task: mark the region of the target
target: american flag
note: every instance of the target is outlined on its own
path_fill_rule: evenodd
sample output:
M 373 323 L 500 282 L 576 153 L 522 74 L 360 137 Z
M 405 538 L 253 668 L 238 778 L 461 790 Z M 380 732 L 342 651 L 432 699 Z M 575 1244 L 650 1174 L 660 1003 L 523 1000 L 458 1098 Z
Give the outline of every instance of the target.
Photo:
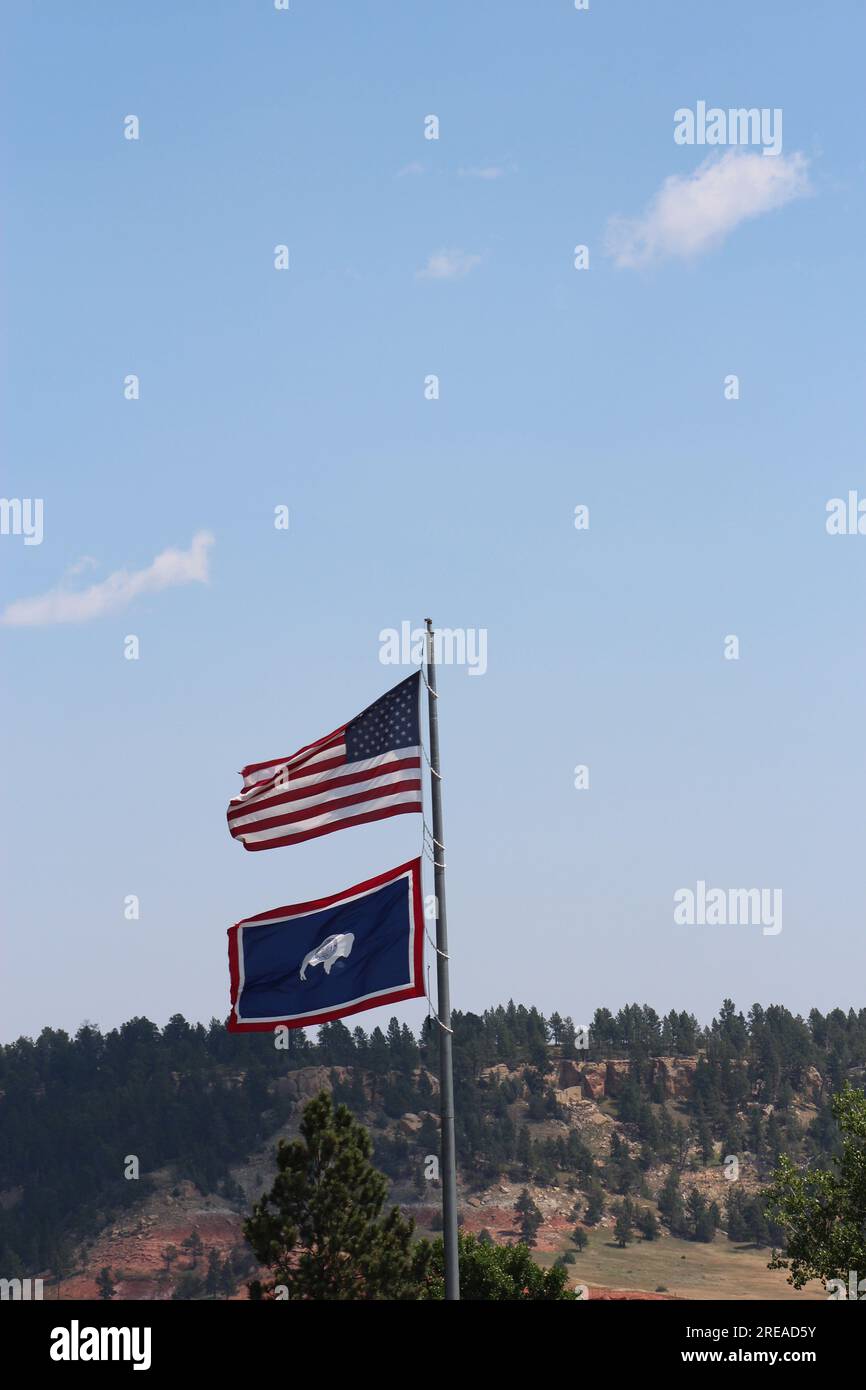
M 419 708 L 420 674 L 416 673 L 392 689 L 350 722 L 286 758 L 248 765 L 242 770 L 243 790 L 230 801 L 227 815 L 230 833 L 250 851 L 286 846 L 352 826 L 400 814 L 422 811 Z

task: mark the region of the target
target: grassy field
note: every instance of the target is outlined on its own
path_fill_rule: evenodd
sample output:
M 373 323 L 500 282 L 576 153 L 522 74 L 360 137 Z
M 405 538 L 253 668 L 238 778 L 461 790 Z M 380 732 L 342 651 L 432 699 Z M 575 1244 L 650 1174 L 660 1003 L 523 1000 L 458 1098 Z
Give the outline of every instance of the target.
M 766 1269 L 771 1251 L 735 1244 L 719 1233 L 710 1245 L 665 1236 L 653 1242 L 638 1240 L 622 1250 L 613 1243 L 611 1230 L 589 1231 L 589 1245 L 581 1252 L 575 1252 L 575 1264 L 567 1267 L 571 1282 L 620 1289 L 654 1292 L 663 1285 L 666 1293 L 688 1299 L 763 1300 L 809 1301 L 827 1299 L 821 1284 L 813 1283 L 801 1291 L 794 1290 L 786 1281 L 786 1272 Z M 535 1252 L 539 1264 L 549 1267 L 556 1258 L 557 1252 Z M 575 1248 L 566 1240 L 559 1253 Z

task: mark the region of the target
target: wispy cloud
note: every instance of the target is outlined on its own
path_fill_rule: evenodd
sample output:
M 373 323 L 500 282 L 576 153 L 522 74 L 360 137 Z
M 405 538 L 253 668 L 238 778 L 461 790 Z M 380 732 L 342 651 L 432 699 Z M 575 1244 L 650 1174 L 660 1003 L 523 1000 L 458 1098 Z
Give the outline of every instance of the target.
M 149 566 L 138 571 L 118 570 L 104 580 L 80 591 L 68 590 L 61 586 L 35 597 L 13 601 L 0 615 L 0 624 L 7 626 L 30 627 L 75 622 L 84 622 L 120 610 L 141 595 L 195 582 L 208 582 L 208 552 L 215 540 L 209 532 L 201 531 L 194 536 L 188 551 L 170 548 L 160 552 Z
M 706 159 L 691 176 L 673 175 L 666 179 L 642 216 L 632 219 L 617 217 L 609 221 L 605 248 L 619 267 L 636 268 L 667 257 L 691 258 L 713 248 L 744 221 L 776 209 L 810 192 L 807 158 L 799 153 L 766 158 L 760 154 L 729 151 L 720 159 Z
M 487 181 L 497 180 L 503 177 L 509 172 L 505 167 L 497 165 L 489 165 L 480 167 L 460 168 L 458 172 L 460 177 L 469 177 Z
M 70 576 L 75 576 L 91 569 L 97 568 L 97 562 L 92 556 L 84 556 L 68 567 L 66 573 Z
M 431 254 L 425 267 L 416 273 L 418 278 L 441 280 L 459 278 L 466 275 L 482 261 L 480 255 L 466 253 L 461 250 L 444 250 Z
M 424 170 L 423 164 L 418 161 L 412 161 L 398 170 L 397 177 L 413 176 L 423 174 Z

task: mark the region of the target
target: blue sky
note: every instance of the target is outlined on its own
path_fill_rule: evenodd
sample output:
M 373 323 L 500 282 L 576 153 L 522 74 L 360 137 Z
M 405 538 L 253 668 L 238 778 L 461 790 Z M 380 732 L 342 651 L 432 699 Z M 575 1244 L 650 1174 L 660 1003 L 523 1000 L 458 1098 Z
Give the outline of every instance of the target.
M 866 26 L 859 3 L 605 3 L 378 5 L 295 1 L 285 14 L 266 1 L 21 7 L 6 17 L 3 497 L 44 499 L 43 544 L 0 534 L 3 761 L 3 1037 L 132 1016 L 208 1018 L 227 1014 L 226 927 L 242 916 L 344 887 L 415 853 L 420 831 L 411 816 L 265 854 L 247 855 L 228 836 L 223 815 L 242 763 L 286 754 L 346 720 L 408 672 L 379 663 L 379 632 L 406 620 L 488 631 L 487 673 L 441 672 L 453 1004 L 475 1010 L 511 997 L 585 1021 L 596 1006 L 637 1000 L 711 1016 L 723 997 L 806 1008 L 863 1005 L 863 537 L 826 534 L 826 501 L 863 490 L 864 155 L 857 92 Z M 783 153 L 676 145 L 673 113 L 697 104 L 783 110 Z M 675 925 L 672 894 L 702 879 L 713 886 L 782 888 L 784 930 Z M 56 597 L 12 623 L 16 603 L 147 570 L 163 552 L 163 578 L 112 609 L 97 589 L 86 621 L 56 621 Z M 647 253 L 631 264 L 610 226 L 622 217 Z M 140 921 L 124 920 L 125 895 L 140 896 Z M 590 530 L 574 530 L 575 505 L 590 506 Z M 275 245 L 289 245 L 290 270 L 274 270 Z M 590 790 L 572 786 L 577 763 L 590 766 Z M 574 245 L 589 246 L 589 270 L 573 269 Z M 123 399 L 127 374 L 140 376 L 140 400 Z M 740 660 L 723 659 L 726 635 L 739 636 Z M 289 532 L 273 528 L 277 505 L 290 507 Z M 140 140 L 124 139 L 126 115 L 139 116 Z M 437 374 L 440 399 L 424 399 L 424 378 Z M 427 115 L 439 116 L 439 140 L 423 138 Z M 123 659 L 129 634 L 140 639 L 140 660 Z M 740 399 L 724 399 L 727 375 L 739 376 Z M 214 543 L 183 560 L 203 531 Z

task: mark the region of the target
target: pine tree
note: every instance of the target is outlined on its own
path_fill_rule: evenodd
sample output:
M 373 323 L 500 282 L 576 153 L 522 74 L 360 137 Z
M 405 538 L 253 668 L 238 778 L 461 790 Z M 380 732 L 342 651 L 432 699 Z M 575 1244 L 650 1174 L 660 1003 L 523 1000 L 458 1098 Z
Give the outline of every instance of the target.
M 199 1258 L 202 1256 L 204 1249 L 202 1238 L 197 1227 L 193 1227 L 192 1233 L 181 1242 L 182 1247 L 189 1252 L 192 1262 L 191 1269 L 196 1270 Z
M 747 1139 L 748 1148 L 759 1161 L 765 1152 L 765 1138 L 763 1117 L 760 1109 L 756 1109 L 750 1114 Z
M 229 1258 L 227 1257 L 224 1261 L 219 1273 L 219 1292 L 227 1299 L 234 1293 L 237 1285 L 237 1281 Z
M 636 1215 L 635 1224 L 644 1240 L 652 1241 L 658 1238 L 660 1231 L 658 1220 L 652 1208 L 647 1207 L 640 1210 Z
M 714 1155 L 714 1145 L 711 1127 L 707 1118 L 703 1115 L 695 1125 L 695 1137 L 704 1165 L 710 1163 Z
M 617 1211 L 614 1229 L 614 1237 L 620 1248 L 624 1248 L 632 1241 L 632 1217 L 623 1204 Z
M 523 1243 L 529 1247 L 533 1247 L 537 1242 L 537 1234 L 543 1220 L 542 1213 L 527 1191 L 524 1187 L 514 1207 L 520 1216 L 520 1230 Z
M 102 1268 L 96 1280 L 96 1283 L 99 1290 L 99 1298 L 107 1301 L 112 1300 L 116 1292 L 116 1286 L 114 1282 L 110 1268 L 106 1266 Z
M 566 1017 L 563 1023 L 561 1046 L 562 1050 L 561 1054 L 563 1058 L 572 1059 L 577 1059 L 576 1035 L 577 1037 L 575 1025 L 570 1017 Z
M 745 1130 L 738 1116 L 734 1114 L 726 1122 L 722 1144 L 722 1158 L 732 1155 L 737 1156 L 741 1155 L 745 1147 Z
M 215 1298 L 219 1290 L 221 1270 L 221 1258 L 219 1250 L 215 1247 L 211 1247 L 208 1251 L 208 1266 L 205 1281 L 205 1290 L 210 1297 Z
M 592 1187 L 588 1193 L 584 1218 L 587 1224 L 594 1225 L 599 1221 L 605 1210 L 605 1200 L 604 1193 L 600 1185 Z
M 388 1181 L 370 1162 L 372 1147 L 370 1136 L 343 1105 L 334 1109 L 330 1096 L 323 1092 L 305 1107 L 300 1126 L 301 1138 L 290 1143 L 281 1140 L 277 1152 L 278 1173 L 272 1188 L 255 1206 L 243 1230 L 259 1262 L 271 1268 L 273 1278 L 264 1284 L 257 1281 L 250 1285 L 251 1297 L 272 1296 L 276 1286 L 284 1286 L 288 1299 L 341 1300 L 410 1299 L 419 1298 L 429 1247 L 410 1245 L 414 1225 L 395 1208 L 382 1218 Z
M 710 1244 L 714 1239 L 718 1223 L 719 1215 L 718 1208 L 714 1202 L 710 1207 L 703 1195 L 697 1188 L 692 1188 L 689 1193 L 686 1206 L 689 1229 L 689 1233 L 694 1240 Z
M 672 1234 L 679 1235 L 683 1233 L 685 1222 L 685 1214 L 683 1202 L 680 1190 L 678 1172 L 672 1167 L 659 1195 L 658 1202 L 658 1209 L 661 1216 L 667 1223 Z
M 745 1196 L 741 1189 L 732 1183 L 727 1196 L 725 1206 L 725 1226 L 728 1240 L 736 1243 L 743 1242 L 747 1239 L 748 1235 L 743 1213 Z
M 691 1234 L 696 1237 L 696 1229 L 706 1211 L 706 1200 L 698 1188 L 692 1187 L 689 1192 L 686 1202 L 686 1212 Z
M 370 1034 L 368 1049 L 368 1064 L 372 1077 L 371 1089 L 375 1098 L 380 1092 L 389 1069 L 390 1054 L 387 1039 L 378 1026 Z

